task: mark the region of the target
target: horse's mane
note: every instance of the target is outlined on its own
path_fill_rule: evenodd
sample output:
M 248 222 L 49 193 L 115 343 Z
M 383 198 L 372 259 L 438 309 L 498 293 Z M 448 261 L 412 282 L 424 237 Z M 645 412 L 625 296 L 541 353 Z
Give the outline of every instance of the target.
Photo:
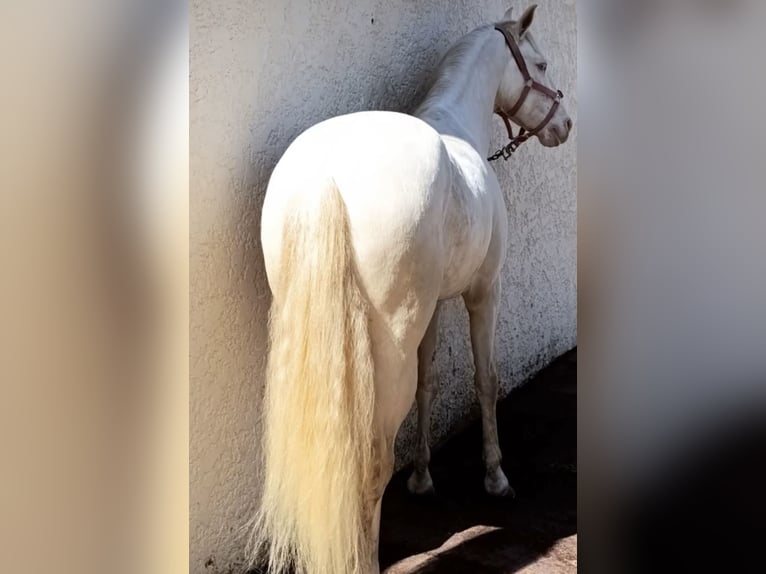
M 454 44 L 450 48 L 442 58 L 438 66 L 431 84 L 424 99 L 416 108 L 415 116 L 430 108 L 434 101 L 440 98 L 450 90 L 457 90 L 461 92 L 470 86 L 455 81 L 455 77 L 464 67 L 468 62 L 474 61 L 478 50 L 482 48 L 482 43 L 477 41 L 480 36 L 496 26 L 503 26 L 512 29 L 516 23 L 514 20 L 495 24 L 480 26 L 462 37 Z M 531 31 L 527 32 L 524 37 L 536 52 L 541 53 Z
M 429 107 L 432 102 L 449 90 L 463 90 L 467 86 L 456 84 L 453 77 L 462 69 L 467 61 L 472 60 L 477 51 L 481 49 L 481 43 L 476 41 L 479 36 L 491 28 L 490 24 L 475 29 L 461 38 L 454 44 L 450 48 L 442 58 L 435 73 L 430 87 L 425 98 L 417 107 L 416 115 Z

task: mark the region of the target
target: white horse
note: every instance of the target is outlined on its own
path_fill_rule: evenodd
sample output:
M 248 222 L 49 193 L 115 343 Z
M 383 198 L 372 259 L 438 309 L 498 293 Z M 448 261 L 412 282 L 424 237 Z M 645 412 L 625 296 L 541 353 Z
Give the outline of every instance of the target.
M 502 191 L 487 160 L 493 112 L 506 113 L 519 125 L 533 132 L 544 146 L 553 147 L 565 141 L 573 124 L 546 80 L 546 61 L 529 32 L 535 11 L 534 5 L 516 22 L 507 11 L 501 24 L 480 27 L 459 40 L 442 59 L 434 85 L 414 116 L 380 111 L 355 113 L 329 119 L 306 130 L 290 145 L 271 174 L 262 214 L 262 241 L 266 270 L 273 297 L 270 320 L 270 350 L 264 411 L 264 491 L 253 529 L 252 556 L 268 550 L 271 573 L 293 569 L 299 574 L 366 574 L 379 572 L 377 553 L 381 499 L 394 467 L 394 443 L 397 431 L 417 396 L 419 441 L 409 488 L 414 494 L 430 491 L 428 428 L 434 383 L 430 371 L 436 338 L 439 301 L 461 295 L 469 311 L 476 386 L 482 413 L 486 492 L 497 496 L 513 492 L 502 470 L 496 427 L 497 378 L 493 347 L 500 288 L 500 270 L 506 253 L 507 221 Z

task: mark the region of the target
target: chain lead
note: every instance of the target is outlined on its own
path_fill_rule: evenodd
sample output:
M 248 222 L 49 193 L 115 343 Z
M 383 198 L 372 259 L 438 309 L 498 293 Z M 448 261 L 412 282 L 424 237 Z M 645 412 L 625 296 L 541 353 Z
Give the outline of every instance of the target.
M 506 162 L 526 139 L 514 138 L 505 146 L 497 150 L 494 154 L 487 158 L 487 161 L 494 161 L 502 157 Z

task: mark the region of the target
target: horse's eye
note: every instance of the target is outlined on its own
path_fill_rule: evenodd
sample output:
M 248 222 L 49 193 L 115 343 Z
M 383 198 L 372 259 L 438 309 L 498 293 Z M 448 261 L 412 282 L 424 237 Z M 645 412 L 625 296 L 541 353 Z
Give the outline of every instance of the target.
M 547 70 L 548 64 L 543 62 L 536 65 L 541 72 L 545 73 Z

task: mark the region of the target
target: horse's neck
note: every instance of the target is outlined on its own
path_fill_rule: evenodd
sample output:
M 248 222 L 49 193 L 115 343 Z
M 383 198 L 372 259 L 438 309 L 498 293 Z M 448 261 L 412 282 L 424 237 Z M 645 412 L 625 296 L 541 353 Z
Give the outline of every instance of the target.
M 428 123 L 439 132 L 466 140 L 483 156 L 489 150 L 491 122 L 495 99 L 505 65 L 510 57 L 502 35 L 490 27 L 476 30 L 462 39 L 449 50 L 440 66 L 434 83 L 424 100 L 413 114 Z

